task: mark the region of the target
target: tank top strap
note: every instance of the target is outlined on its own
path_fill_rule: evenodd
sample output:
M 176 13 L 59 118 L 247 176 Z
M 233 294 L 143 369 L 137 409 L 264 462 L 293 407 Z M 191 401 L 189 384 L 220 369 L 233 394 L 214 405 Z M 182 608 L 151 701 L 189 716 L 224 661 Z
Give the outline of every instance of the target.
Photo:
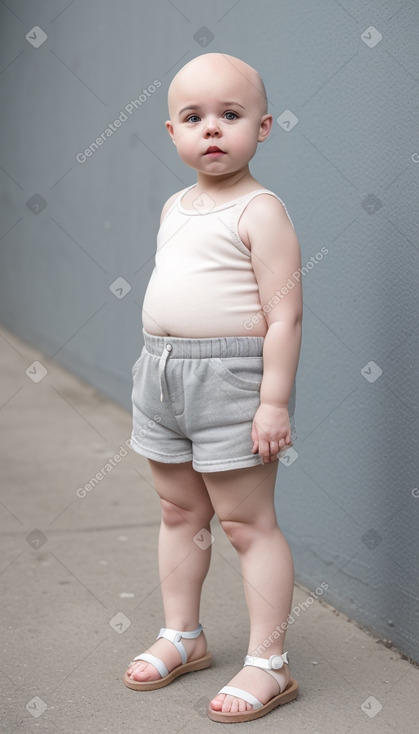
M 287 216 L 293 228 L 295 229 L 291 218 L 288 212 L 285 204 L 279 196 L 273 192 L 267 189 L 259 189 L 261 190 L 256 190 L 240 198 L 240 199 L 230 210 L 230 219 L 228 225 L 230 231 L 235 245 L 243 252 L 249 254 L 249 250 L 241 240 L 238 230 L 239 221 L 247 205 L 257 196 L 263 194 L 267 194 L 277 198 L 283 206 Z
M 182 199 L 187 192 L 188 191 L 196 186 L 196 184 L 192 184 L 192 185 L 186 187 L 179 191 L 177 195 L 169 208 L 166 213 L 164 219 L 165 219 L 174 211 L 172 210 L 178 209 L 178 205 L 179 205 Z

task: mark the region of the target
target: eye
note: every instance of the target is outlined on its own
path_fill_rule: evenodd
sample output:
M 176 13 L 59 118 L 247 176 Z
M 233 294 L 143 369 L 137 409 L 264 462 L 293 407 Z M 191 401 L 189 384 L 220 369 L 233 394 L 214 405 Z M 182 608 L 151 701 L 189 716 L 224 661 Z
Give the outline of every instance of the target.
M 232 111 L 226 111 L 224 115 L 227 120 L 233 120 L 238 119 L 238 114 Z
M 195 114 L 189 115 L 186 119 L 187 122 L 192 122 L 192 123 L 201 121 L 200 120 L 200 118 L 198 115 Z

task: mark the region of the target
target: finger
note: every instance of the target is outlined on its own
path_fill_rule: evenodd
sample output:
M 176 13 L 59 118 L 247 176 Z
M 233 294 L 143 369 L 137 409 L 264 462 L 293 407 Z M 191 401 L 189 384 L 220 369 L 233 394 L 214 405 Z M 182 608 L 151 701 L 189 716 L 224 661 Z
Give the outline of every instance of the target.
M 279 451 L 280 451 L 278 447 L 277 446 L 275 450 L 272 450 L 272 447 L 270 451 L 269 461 L 272 462 L 276 461 L 277 460 L 279 455 Z
M 270 453 L 269 444 L 265 439 L 261 439 L 259 442 L 259 454 L 260 454 L 262 458 L 264 463 L 269 463 L 270 459 Z
M 252 423 L 251 437 L 252 439 L 253 444 L 252 449 L 252 453 L 257 453 L 259 445 L 258 436 L 257 430 L 254 423 Z

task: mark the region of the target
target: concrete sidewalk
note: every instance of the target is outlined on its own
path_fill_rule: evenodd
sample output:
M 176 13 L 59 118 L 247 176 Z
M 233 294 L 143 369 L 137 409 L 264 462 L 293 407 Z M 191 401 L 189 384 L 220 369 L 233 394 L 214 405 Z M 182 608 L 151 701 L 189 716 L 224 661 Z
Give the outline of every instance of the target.
M 1 334 L 1 357 L 2 497 L 0 507 L 2 546 L 0 569 L 3 638 L 0 671 L 3 706 L 1 732 L 39 732 L 147 734 L 213 732 L 226 729 L 205 717 L 208 700 L 232 677 L 241 664 L 246 648 L 248 625 L 238 561 L 217 522 L 213 522 L 213 561 L 204 589 L 201 617 L 215 661 L 210 670 L 184 676 L 165 689 L 144 693 L 128 690 L 120 680 L 129 661 L 153 642 L 163 622 L 158 579 L 156 547 L 160 511 L 146 460 L 126 448 L 132 421 L 128 413 L 6 331 Z M 299 615 L 286 634 L 292 674 L 300 683 L 300 698 L 255 722 L 240 725 L 240 731 L 324 734 L 417 733 L 419 672 L 416 667 L 320 600 L 304 604 L 311 590 L 295 586 L 294 603 Z

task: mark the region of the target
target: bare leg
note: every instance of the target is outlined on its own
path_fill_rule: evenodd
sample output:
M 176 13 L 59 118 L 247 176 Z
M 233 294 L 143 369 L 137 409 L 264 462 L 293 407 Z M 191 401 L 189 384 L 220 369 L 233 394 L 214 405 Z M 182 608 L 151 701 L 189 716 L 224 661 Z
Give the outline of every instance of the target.
M 201 474 L 193 469 L 191 462 L 180 464 L 165 464 L 150 460 L 153 481 L 160 498 L 162 517 L 159 538 L 159 568 L 165 616 L 165 627 L 182 631 L 194 630 L 198 627 L 201 589 L 209 567 L 211 551 L 211 545 L 205 551 L 193 541 L 194 536 L 204 528 L 209 531 L 211 519 L 214 511 Z M 179 654 L 171 642 L 160 638 L 147 651 L 162 659 L 169 671 L 181 663 Z M 161 676 L 152 664 L 139 661 L 130 665 L 127 672 L 132 679 L 139 681 L 157 680 Z M 203 632 L 196 640 L 182 640 L 190 661 L 205 655 L 207 646 Z
M 213 506 L 226 533 L 239 555 L 250 622 L 250 634 L 248 654 L 254 653 L 259 646 L 258 656 L 268 659 L 272 655 L 283 654 L 285 631 L 276 640 L 272 634 L 282 630 L 281 623 L 285 623 L 291 608 L 293 591 L 294 571 L 291 551 L 285 538 L 277 524 L 274 502 L 274 489 L 278 463 L 216 473 L 204 473 L 203 477 Z M 270 675 L 257 668 L 245 667 L 230 681 L 230 685 L 247 690 L 264 703 L 278 693 L 278 685 Z M 214 710 L 226 712 L 246 711 L 252 706 L 241 699 L 220 693 L 210 704 Z M 286 687 L 290 677 L 289 668 L 287 664 L 279 672 L 281 676 L 281 691 Z M 270 635 L 272 642 L 264 648 L 263 643 Z

